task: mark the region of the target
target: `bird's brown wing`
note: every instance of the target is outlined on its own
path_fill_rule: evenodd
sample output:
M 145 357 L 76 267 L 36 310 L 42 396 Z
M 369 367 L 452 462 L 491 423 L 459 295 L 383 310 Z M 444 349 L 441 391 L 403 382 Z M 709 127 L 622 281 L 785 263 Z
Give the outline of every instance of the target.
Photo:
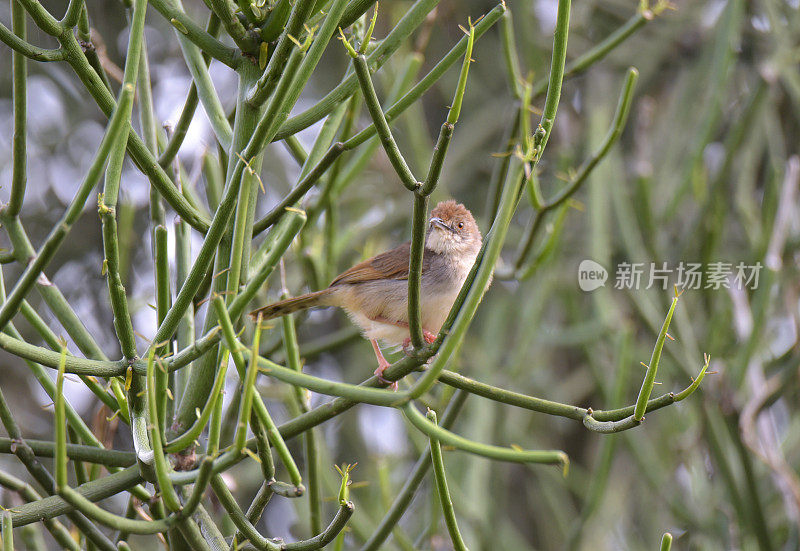
M 402 280 L 408 279 L 410 255 L 410 243 L 407 242 L 395 248 L 366 260 L 352 267 L 335 278 L 330 287 L 341 284 L 350 284 L 389 279 Z

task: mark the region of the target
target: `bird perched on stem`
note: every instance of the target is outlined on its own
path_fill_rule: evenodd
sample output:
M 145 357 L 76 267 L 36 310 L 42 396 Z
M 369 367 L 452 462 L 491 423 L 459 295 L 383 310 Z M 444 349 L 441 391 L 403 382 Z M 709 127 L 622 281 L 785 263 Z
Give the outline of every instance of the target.
M 334 279 L 328 288 L 270 304 L 250 313 L 253 318 L 261 314 L 263 321 L 313 307 L 337 306 L 345 310 L 353 322 L 360 327 L 365 337 L 370 340 L 379 363 L 374 375 L 382 379 L 383 372 L 390 365 L 383 355 L 378 340 L 391 347 L 402 346 L 405 350 L 410 343 L 408 312 L 408 286 L 410 255 L 410 242 L 402 245 L 357 264 Z M 480 250 L 482 237 L 471 212 L 463 205 L 450 200 L 439 203 L 432 211 L 425 239 L 420 288 L 420 311 L 424 338 L 429 344 L 434 341 L 452 306 Z

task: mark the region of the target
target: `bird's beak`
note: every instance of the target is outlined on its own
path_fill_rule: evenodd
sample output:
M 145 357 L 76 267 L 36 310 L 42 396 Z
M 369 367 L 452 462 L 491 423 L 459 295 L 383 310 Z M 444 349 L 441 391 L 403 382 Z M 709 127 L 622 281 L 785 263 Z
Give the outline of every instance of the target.
M 455 231 L 439 217 L 432 217 L 429 222 L 431 226 L 437 226 L 441 228 L 442 229 L 447 230 L 451 232 Z

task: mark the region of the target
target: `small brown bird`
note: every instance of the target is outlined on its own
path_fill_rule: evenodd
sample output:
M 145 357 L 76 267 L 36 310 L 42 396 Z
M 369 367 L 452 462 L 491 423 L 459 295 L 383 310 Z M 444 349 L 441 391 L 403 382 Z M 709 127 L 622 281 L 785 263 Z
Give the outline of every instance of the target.
M 379 378 L 390 364 L 384 357 L 378 344 L 378 339 L 393 347 L 402 346 L 406 348 L 410 342 L 408 315 L 408 284 L 410 253 L 410 242 L 402 245 L 357 264 L 334 279 L 328 288 L 271 304 L 250 313 L 254 318 L 260 313 L 263 319 L 271 319 L 312 307 L 333 306 L 343 308 L 371 343 L 379 363 L 375 373 Z M 421 319 L 425 340 L 430 343 L 434 341 L 474 262 L 481 246 L 482 236 L 470 210 L 451 200 L 440 203 L 432 210 L 426 235 L 422 266 L 420 299 Z

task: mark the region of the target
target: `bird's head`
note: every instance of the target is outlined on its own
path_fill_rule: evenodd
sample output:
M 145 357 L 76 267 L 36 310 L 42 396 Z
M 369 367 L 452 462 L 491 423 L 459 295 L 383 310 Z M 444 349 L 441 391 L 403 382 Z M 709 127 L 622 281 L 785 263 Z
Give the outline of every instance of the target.
M 481 236 L 480 231 L 470 211 L 464 205 L 451 200 L 439 203 L 432 211 L 426 238 L 426 248 L 440 254 L 464 254 L 474 256 L 481 247 Z

